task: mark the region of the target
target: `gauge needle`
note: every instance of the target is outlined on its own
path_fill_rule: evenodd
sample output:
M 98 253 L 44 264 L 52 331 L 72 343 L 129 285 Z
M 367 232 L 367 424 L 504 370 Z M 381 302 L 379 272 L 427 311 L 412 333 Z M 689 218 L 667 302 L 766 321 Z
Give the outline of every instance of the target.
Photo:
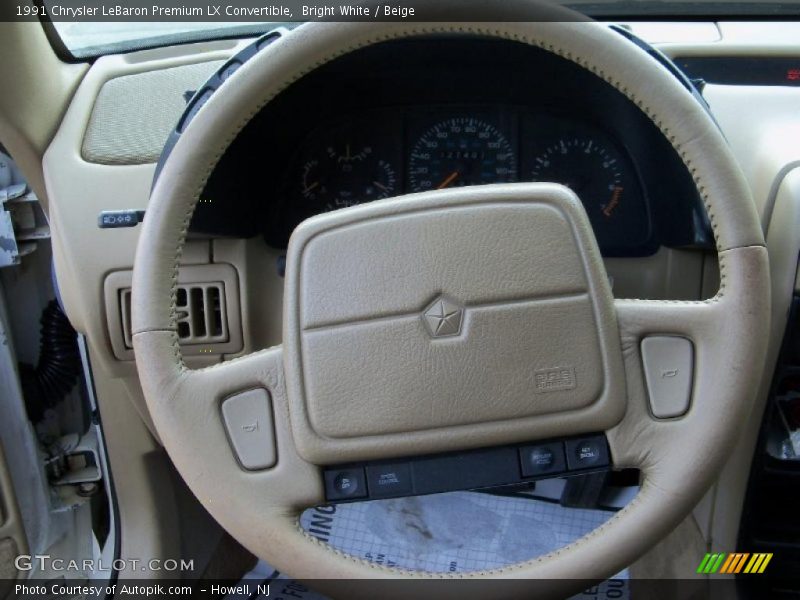
M 377 181 L 373 181 L 373 185 L 374 185 L 382 191 L 384 192 L 388 192 L 391 190 L 384 185 Z
M 458 177 L 459 173 L 458 171 L 454 171 L 441 182 L 437 187 L 437 189 L 442 189 L 448 186 Z
M 619 204 L 620 202 L 620 196 L 623 190 L 623 188 L 619 186 L 615 186 L 611 199 L 607 205 L 602 209 L 603 214 L 608 218 Z
M 303 191 L 304 195 L 308 193 L 314 189 L 319 185 L 318 181 L 308 185 Z

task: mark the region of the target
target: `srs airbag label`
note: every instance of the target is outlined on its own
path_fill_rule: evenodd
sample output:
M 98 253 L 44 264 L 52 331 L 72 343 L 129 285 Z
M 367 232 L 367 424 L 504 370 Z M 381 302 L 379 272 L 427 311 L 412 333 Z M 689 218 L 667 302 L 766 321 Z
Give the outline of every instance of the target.
M 536 393 L 546 393 L 564 390 L 574 389 L 576 385 L 575 371 L 573 367 L 556 367 L 558 368 L 543 369 L 535 371 L 535 385 Z

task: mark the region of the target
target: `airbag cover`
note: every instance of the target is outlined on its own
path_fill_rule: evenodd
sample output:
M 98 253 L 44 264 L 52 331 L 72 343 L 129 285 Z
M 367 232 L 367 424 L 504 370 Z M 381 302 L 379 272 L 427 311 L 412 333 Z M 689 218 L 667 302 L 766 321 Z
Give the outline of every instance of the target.
M 287 260 L 286 357 L 287 382 L 293 389 L 292 417 L 298 446 L 308 459 L 323 462 L 339 459 L 343 450 L 348 457 L 373 458 L 392 454 L 444 449 L 454 437 L 470 446 L 535 439 L 537 418 L 577 429 L 601 429 L 620 417 L 624 396 L 611 373 L 619 367 L 619 345 L 608 286 L 586 216 L 578 199 L 566 188 L 548 183 L 510 186 L 486 186 L 414 195 L 320 216 L 303 223 L 292 237 Z M 587 414 L 598 418 L 602 407 L 605 422 L 582 423 Z

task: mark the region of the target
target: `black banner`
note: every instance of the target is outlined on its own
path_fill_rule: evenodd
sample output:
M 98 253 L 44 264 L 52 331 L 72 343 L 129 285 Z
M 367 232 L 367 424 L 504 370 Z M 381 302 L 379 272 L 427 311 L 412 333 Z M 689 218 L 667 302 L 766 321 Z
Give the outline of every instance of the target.
M 776 17 L 800 14 L 800 0 L 729 0 L 724 2 L 715 0 L 454 0 L 444 2 L 437 0 L 281 0 L 276 2 L 268 0 L 3 0 L 0 4 L 0 21 L 105 22 L 198 22 L 209 23 L 300 22 L 317 20 L 348 21 L 569 21 L 581 18 L 579 12 L 595 18 L 631 16 L 641 18 L 669 15 L 678 16 L 713 16 L 716 11 L 729 18 L 770 15 Z
M 642 579 L 630 580 L 615 579 L 616 585 L 603 585 L 577 578 L 567 581 L 540 580 L 440 579 L 418 580 L 316 580 L 299 582 L 276 573 L 272 577 L 261 579 L 227 580 L 133 579 L 108 582 L 61 578 L 52 580 L 0 581 L 0 592 L 8 592 L 7 598 L 22 600 L 47 600 L 82 597 L 88 600 L 185 600 L 193 599 L 230 600 L 318 600 L 359 597 L 403 597 L 425 599 L 462 594 L 492 598 L 520 597 L 529 591 L 528 597 L 552 596 L 566 591 L 571 600 L 596 600 L 638 598 L 658 599 L 724 597 L 735 597 L 736 590 L 759 594 L 751 597 L 769 597 L 772 590 L 797 584 L 790 581 L 780 582 L 765 576 L 751 576 L 746 580 L 701 577 L 676 580 Z
M 60 0 L 4 0 L 0 5 L 0 21 L 31 20 L 46 20 L 54 22 L 205 22 L 212 23 L 237 22 L 241 23 L 264 22 L 301 22 L 317 20 L 338 21 L 490 21 L 516 20 L 559 21 L 577 19 L 577 15 L 563 8 L 559 3 L 545 0 L 501 2 L 481 0 L 442 3 L 434 0 L 371 0 L 343 1 L 284 0 L 273 2 L 265 0 Z

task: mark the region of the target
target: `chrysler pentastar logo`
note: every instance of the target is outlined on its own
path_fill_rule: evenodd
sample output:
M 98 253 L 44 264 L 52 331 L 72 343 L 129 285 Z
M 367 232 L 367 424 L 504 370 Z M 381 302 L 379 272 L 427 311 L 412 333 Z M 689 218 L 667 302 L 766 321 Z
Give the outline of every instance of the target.
M 443 296 L 436 299 L 422 314 L 422 318 L 425 323 L 430 334 L 434 337 L 439 337 L 454 336 L 460 334 L 464 313 L 464 308 L 446 297 Z

